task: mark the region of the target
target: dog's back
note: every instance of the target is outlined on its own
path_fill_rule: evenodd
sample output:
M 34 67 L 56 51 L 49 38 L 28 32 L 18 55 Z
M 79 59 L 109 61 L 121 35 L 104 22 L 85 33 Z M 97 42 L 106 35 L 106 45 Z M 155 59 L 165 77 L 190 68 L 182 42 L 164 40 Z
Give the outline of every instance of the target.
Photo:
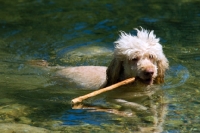
M 62 77 L 67 79 L 69 82 L 73 82 L 77 84 L 77 86 L 81 87 L 83 89 L 98 89 L 104 87 L 106 83 L 106 71 L 107 67 L 101 66 L 79 66 L 77 67 L 67 67 L 63 69 L 57 71 L 57 74 Z

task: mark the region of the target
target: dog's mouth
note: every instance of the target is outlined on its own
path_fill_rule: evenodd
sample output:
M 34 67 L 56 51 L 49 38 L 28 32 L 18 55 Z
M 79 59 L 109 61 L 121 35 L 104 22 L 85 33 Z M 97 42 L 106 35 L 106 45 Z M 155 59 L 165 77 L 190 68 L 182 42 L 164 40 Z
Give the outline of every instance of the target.
M 139 77 L 136 77 L 136 79 L 143 83 L 147 85 L 149 85 L 153 84 L 153 78 L 149 78 L 143 79 Z
M 151 78 L 143 80 L 144 82 L 145 83 L 149 85 L 153 83 L 153 79 Z

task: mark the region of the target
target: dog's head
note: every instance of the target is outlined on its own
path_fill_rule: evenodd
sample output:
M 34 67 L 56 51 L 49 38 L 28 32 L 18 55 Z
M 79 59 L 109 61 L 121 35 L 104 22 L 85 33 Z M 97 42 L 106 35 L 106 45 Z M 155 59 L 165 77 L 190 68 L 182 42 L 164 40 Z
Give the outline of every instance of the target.
M 136 80 L 140 81 L 140 82 L 145 84 L 148 85 L 155 83 L 163 83 L 164 81 L 164 77 L 165 71 L 168 67 L 168 61 L 163 52 L 161 44 L 159 42 L 159 38 L 158 38 L 154 35 L 153 31 L 148 31 L 141 28 L 141 30 L 136 29 L 137 31 L 137 36 L 133 36 L 133 35 L 122 32 L 121 33 L 120 37 L 115 43 L 114 59 L 112 61 L 107 70 L 107 85 L 110 85 L 120 81 L 121 80 L 132 77 L 136 77 Z

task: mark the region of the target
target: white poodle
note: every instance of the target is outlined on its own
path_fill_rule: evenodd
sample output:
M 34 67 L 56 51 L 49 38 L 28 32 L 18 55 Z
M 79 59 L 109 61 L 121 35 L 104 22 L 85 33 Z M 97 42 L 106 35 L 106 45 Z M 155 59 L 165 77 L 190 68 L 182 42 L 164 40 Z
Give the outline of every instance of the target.
M 98 89 L 107 86 L 111 85 L 120 81 L 131 77 L 135 77 L 137 82 L 141 83 L 145 85 L 150 85 L 154 83 L 164 83 L 164 77 L 165 71 L 168 67 L 168 61 L 165 56 L 163 52 L 161 44 L 159 43 L 159 39 L 154 35 L 153 31 L 150 32 L 141 28 L 141 30 L 136 29 L 137 31 L 137 36 L 133 36 L 122 31 L 119 39 L 115 43 L 114 58 L 111 62 L 108 68 L 103 66 L 87 66 L 69 67 L 59 70 L 58 73 L 59 75 L 64 77 L 75 83 L 79 86 L 86 89 Z

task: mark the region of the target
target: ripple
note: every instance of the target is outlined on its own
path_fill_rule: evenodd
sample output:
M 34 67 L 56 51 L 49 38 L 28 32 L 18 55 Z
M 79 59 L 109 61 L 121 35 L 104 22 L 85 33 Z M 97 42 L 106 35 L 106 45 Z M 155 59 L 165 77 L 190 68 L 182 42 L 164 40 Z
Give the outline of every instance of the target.
M 175 88 L 182 85 L 186 82 L 189 77 L 189 72 L 187 68 L 181 65 L 179 65 L 175 66 L 169 67 L 171 68 L 167 71 L 165 79 L 166 83 L 161 87 L 164 89 L 166 89 Z

